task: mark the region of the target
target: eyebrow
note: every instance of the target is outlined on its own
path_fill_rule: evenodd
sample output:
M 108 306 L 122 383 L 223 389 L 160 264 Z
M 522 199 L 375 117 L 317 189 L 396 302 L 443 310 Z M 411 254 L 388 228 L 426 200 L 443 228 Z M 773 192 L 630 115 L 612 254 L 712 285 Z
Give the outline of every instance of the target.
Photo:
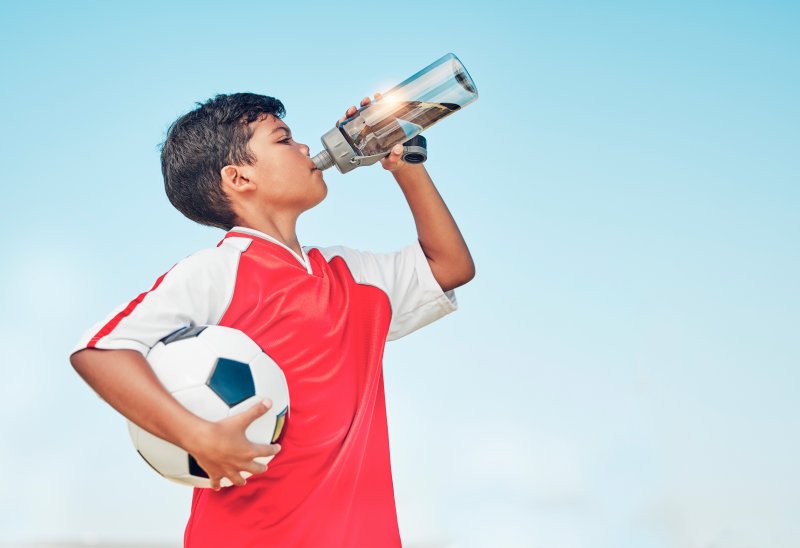
M 291 136 L 291 129 L 290 131 L 287 127 L 281 126 L 272 131 L 270 134 L 271 135 L 279 131 L 283 131 L 287 132 L 288 135 Z

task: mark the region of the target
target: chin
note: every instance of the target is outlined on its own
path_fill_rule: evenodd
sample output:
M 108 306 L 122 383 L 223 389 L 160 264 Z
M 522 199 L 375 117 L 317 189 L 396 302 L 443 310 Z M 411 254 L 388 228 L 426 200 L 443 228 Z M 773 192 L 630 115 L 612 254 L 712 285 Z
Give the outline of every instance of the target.
M 324 201 L 327 196 L 328 192 L 327 186 L 323 181 L 321 186 L 319 187 L 319 191 L 315 192 L 313 202 L 311 199 L 308 208 L 310 209 L 314 207 Z
M 323 181 L 323 191 L 321 194 L 321 196 L 317 203 L 320 203 L 325 200 L 326 196 L 327 198 L 328 190 L 327 186 Z

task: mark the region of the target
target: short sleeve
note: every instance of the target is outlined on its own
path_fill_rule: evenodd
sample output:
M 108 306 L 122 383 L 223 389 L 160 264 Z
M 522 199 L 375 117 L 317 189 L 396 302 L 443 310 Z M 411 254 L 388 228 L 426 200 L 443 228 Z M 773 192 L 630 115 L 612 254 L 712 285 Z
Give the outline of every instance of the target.
M 109 349 L 133 349 L 146 356 L 150 349 L 161 339 L 186 326 L 218 324 L 231 300 L 241 251 L 233 245 L 223 245 L 217 248 L 204 249 L 180 261 L 156 280 L 151 289 L 114 309 L 106 318 L 98 322 L 86 331 L 72 350 L 71 354 L 86 348 Z
M 319 248 L 328 261 L 334 255 L 342 256 L 357 282 L 377 286 L 388 295 L 392 311 L 392 316 L 386 341 L 399 339 L 433 322 L 454 311 L 458 308 L 455 290 L 444 291 L 434 277 L 427 259 L 418 240 L 396 252 L 379 253 L 357 250 L 343 246 Z

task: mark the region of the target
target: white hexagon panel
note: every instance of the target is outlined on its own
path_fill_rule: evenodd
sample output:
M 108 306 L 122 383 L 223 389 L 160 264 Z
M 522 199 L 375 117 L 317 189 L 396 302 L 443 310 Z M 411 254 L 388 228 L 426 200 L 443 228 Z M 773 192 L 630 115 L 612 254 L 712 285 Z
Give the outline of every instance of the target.
M 170 392 L 205 384 L 211 372 L 218 357 L 213 349 L 200 341 L 199 336 L 206 330 L 197 328 L 185 328 L 159 341 L 149 352 L 146 359 L 165 388 Z

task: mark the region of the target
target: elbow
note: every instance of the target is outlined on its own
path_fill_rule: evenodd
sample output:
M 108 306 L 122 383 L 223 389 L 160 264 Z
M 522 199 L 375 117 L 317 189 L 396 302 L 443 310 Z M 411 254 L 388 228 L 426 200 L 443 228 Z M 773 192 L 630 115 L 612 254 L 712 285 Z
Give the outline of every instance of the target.
M 460 278 L 460 283 L 457 285 L 464 285 L 472 280 L 476 276 L 476 271 L 474 263 L 470 260 L 467 266 L 465 266 L 462 272 L 462 276 Z
M 74 369 L 79 372 L 81 368 L 84 363 L 83 356 L 84 353 L 82 349 L 78 351 L 73 353 L 69 356 L 69 360 L 73 368 Z
M 469 267 L 467 271 L 467 275 L 466 279 L 464 283 L 468 283 L 470 281 L 474 278 L 476 274 L 476 270 L 474 262 L 471 261 Z
M 442 285 L 443 291 L 447 291 L 464 285 L 471 281 L 475 276 L 475 270 L 474 265 L 471 268 L 461 271 L 459 276 L 453 278 L 449 283 Z
M 79 375 L 83 376 L 84 373 L 89 366 L 91 361 L 91 356 L 96 350 L 84 348 L 75 352 L 70 355 L 69 360 L 73 368 Z
M 445 292 L 463 285 L 472 280 L 475 276 L 475 268 L 474 263 L 471 259 L 452 264 L 438 263 L 428 258 L 428 263 L 435 278 L 441 288 Z

